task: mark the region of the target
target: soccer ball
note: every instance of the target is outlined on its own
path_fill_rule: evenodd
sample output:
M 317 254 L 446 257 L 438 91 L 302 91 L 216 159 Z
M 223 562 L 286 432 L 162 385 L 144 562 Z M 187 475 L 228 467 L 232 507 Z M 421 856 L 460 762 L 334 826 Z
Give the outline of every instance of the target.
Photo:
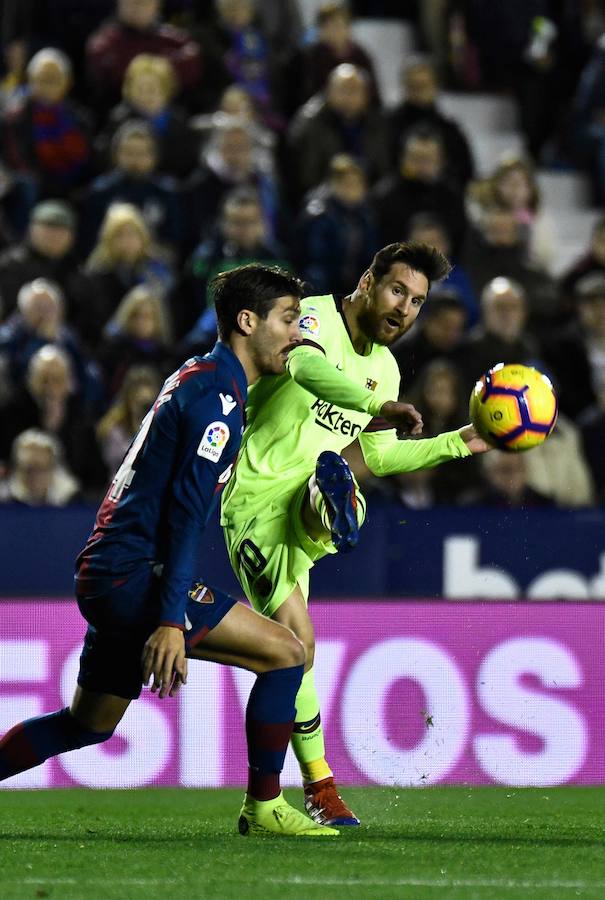
M 552 383 L 545 375 L 534 368 L 519 364 L 506 364 L 500 363 L 481 376 L 475 385 L 470 398 L 469 409 L 471 420 L 477 431 L 484 440 L 501 450 L 514 452 L 528 450 L 542 443 L 553 430 L 557 416 L 557 400 Z

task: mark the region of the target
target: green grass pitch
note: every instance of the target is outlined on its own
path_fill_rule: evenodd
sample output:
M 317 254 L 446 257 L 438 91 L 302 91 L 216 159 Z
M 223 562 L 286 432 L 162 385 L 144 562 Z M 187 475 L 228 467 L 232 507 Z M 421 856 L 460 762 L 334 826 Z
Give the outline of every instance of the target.
M 242 790 L 183 790 L 2 792 L 0 803 L 0 897 L 4 900 L 45 897 L 61 900 L 153 900 L 203 898 L 207 900 L 263 900 L 322 897 L 356 900 L 407 898 L 562 900 L 569 897 L 605 898 L 605 788 L 567 788 L 541 789 L 436 787 L 423 789 L 348 788 L 345 795 L 365 823 L 358 829 L 343 829 L 340 837 L 332 839 L 241 838 L 235 830 Z M 300 791 L 286 791 L 289 801 L 300 805 Z

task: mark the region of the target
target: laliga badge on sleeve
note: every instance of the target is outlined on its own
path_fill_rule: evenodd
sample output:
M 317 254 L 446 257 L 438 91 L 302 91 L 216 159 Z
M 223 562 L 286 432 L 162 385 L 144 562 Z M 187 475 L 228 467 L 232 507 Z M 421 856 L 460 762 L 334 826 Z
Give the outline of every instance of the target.
M 216 421 L 209 424 L 205 430 L 197 450 L 197 455 L 209 460 L 214 463 L 218 462 L 228 441 L 230 434 L 229 428 L 225 422 Z
M 311 337 L 317 337 L 320 332 L 320 320 L 314 315 L 306 314 L 299 319 L 299 328 L 302 333 Z

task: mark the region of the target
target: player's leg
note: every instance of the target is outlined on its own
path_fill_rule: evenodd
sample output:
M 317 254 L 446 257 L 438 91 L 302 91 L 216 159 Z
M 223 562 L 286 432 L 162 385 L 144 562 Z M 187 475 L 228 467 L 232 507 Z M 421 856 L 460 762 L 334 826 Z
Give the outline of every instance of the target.
M 304 643 L 306 654 L 305 672 L 296 699 L 296 713 L 291 742 L 301 770 L 305 794 L 305 807 L 312 818 L 322 824 L 339 825 L 359 825 L 359 820 L 342 800 L 335 785 L 332 772 L 326 760 L 324 737 L 321 722 L 320 705 L 315 685 L 313 664 L 315 648 L 314 631 L 303 592 L 298 586 L 291 595 L 274 613 L 274 618 L 294 632 Z
M 139 696 L 142 685 L 141 655 L 144 643 L 152 629 L 148 609 L 153 610 L 153 597 L 150 586 L 152 575 L 146 566 L 117 586 L 112 586 L 112 579 L 90 577 L 78 580 L 76 591 L 79 608 L 89 625 L 82 650 L 76 690 L 70 707 L 20 723 L 7 734 L 0 743 L 0 779 L 37 765 L 53 755 L 109 740 L 131 701 Z
M 305 643 L 307 654 L 306 670 L 296 701 L 297 712 L 292 739 L 292 745 L 300 766 L 304 784 L 306 809 L 316 821 L 337 825 L 359 825 L 359 820 L 343 801 L 334 782 L 333 774 L 326 759 L 319 700 L 316 692 L 313 668 L 314 649 L 313 626 L 308 614 L 305 594 L 297 587 L 275 614 L 275 618 L 292 629 Z M 307 489 L 293 507 L 293 529 L 301 546 L 316 558 L 318 554 L 317 547 L 324 543 L 346 552 L 356 545 L 359 527 L 365 518 L 365 501 L 345 460 L 333 451 L 325 451 L 319 456 L 315 472 L 309 480 Z
M 248 788 L 238 823 L 241 834 L 274 834 L 319 836 L 337 834 L 335 830 L 319 826 L 287 804 L 282 794 L 279 780 L 292 730 L 295 711 L 295 699 L 303 673 L 305 654 L 303 645 L 290 630 L 213 590 L 212 610 L 204 610 L 203 605 L 189 602 L 187 611 L 192 636 L 187 638 L 188 656 L 246 668 L 258 674 L 249 698 L 246 711 L 246 729 L 249 763 Z
M 71 706 L 52 713 L 27 720 L 16 725 L 0 740 L 0 780 L 10 777 L 40 764 L 49 758 L 66 752 L 106 741 L 110 738 L 129 705 L 130 700 L 115 696 L 88 692 L 78 685 Z
M 225 536 L 233 567 L 247 595 L 256 609 L 290 628 L 306 646 L 307 666 L 296 700 L 296 716 L 292 738 L 292 745 L 300 765 L 305 786 L 313 785 L 322 790 L 327 785 L 332 795 L 329 818 L 350 824 L 357 824 L 358 820 L 342 803 L 331 779 L 332 773 L 326 761 L 319 703 L 315 686 L 312 664 L 314 651 L 314 630 L 305 605 L 308 592 L 308 573 L 316 560 L 335 550 L 330 533 L 323 525 L 316 509 L 311 507 L 310 486 L 304 481 L 294 495 L 289 495 L 286 502 L 281 498 L 282 510 L 276 514 L 274 505 L 270 516 L 257 516 L 238 525 L 228 521 Z M 358 505 L 358 514 L 366 507 Z

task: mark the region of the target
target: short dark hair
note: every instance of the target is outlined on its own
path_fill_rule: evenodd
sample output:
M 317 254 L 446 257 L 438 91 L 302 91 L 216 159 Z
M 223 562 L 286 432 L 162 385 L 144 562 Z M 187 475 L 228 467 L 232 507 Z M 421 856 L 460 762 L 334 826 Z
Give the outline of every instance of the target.
M 431 283 L 446 277 L 452 268 L 449 262 L 443 254 L 435 248 L 427 244 L 413 241 L 391 243 L 378 251 L 375 255 L 369 269 L 377 283 L 389 272 L 393 265 L 400 263 L 407 265 L 411 270 L 421 272 L 427 279 L 430 287 Z
M 460 312 L 467 316 L 467 309 L 459 294 L 455 289 L 439 287 L 431 295 L 431 300 L 424 310 L 423 314 L 425 318 L 436 318 L 443 312 L 455 311 Z
M 132 119 L 124 122 L 117 128 L 111 140 L 111 150 L 114 157 L 121 144 L 125 141 L 133 137 L 145 139 L 149 141 L 153 147 L 154 153 L 157 154 L 158 144 L 155 133 L 152 128 L 145 120 Z
M 413 140 L 417 140 L 423 142 L 429 142 L 437 144 L 443 153 L 444 149 L 444 142 L 441 132 L 429 122 L 422 122 L 411 127 L 405 131 L 401 137 L 401 152 L 404 152 L 408 145 Z
M 246 309 L 253 311 L 262 319 L 266 319 L 277 298 L 285 296 L 293 296 L 299 299 L 304 295 L 304 283 L 294 275 L 277 266 L 269 266 L 258 263 L 250 263 L 218 274 L 211 282 L 210 286 L 215 304 L 219 337 L 224 340 L 228 339 L 234 330 L 241 334 L 237 321 L 237 315 L 241 310 Z

